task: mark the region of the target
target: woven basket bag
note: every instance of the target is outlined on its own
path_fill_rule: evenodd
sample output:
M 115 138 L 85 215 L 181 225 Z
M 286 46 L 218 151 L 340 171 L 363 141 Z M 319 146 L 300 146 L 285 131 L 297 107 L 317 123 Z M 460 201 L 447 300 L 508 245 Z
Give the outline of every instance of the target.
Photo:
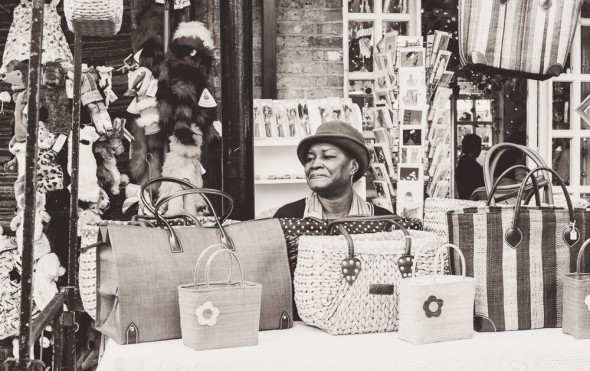
M 434 272 L 434 268 L 431 264 L 436 250 L 442 243 L 439 237 L 431 233 L 416 231 L 408 231 L 404 228 L 391 232 L 351 235 L 340 224 L 341 236 L 300 236 L 298 261 L 294 278 L 295 300 L 300 317 L 306 324 L 317 327 L 331 334 L 353 334 L 396 331 L 398 323 L 398 286 L 403 277 L 410 277 L 413 258 L 410 250 L 418 249 L 424 252 L 424 262 L 419 265 L 420 273 L 427 274 Z
M 123 0 L 64 0 L 64 11 L 68 27 L 71 31 L 78 35 L 85 36 L 100 36 L 105 37 L 112 36 L 118 33 L 121 27 L 123 15 Z
M 258 340 L 262 285 L 245 281 L 241 263 L 236 254 L 225 246 L 220 244 L 214 244 L 205 249 L 199 257 L 196 264 L 193 283 L 180 285 L 178 291 L 182 339 L 185 345 L 195 350 L 201 350 L 258 345 Z M 215 258 L 222 254 L 228 254 L 230 259 L 228 280 L 223 281 L 210 282 L 210 267 Z M 201 263 L 206 255 L 213 251 L 206 263 L 204 281 L 199 279 L 199 272 L 202 268 Z M 240 281 L 232 281 L 232 268 L 235 260 L 240 276 Z
M 475 294 L 475 278 L 465 276 L 465 259 L 459 248 L 450 244 L 445 244 L 438 249 L 434 259 L 435 275 L 416 276 L 402 281 L 400 287 L 400 299 L 399 308 L 400 314 L 398 338 L 414 344 L 422 344 L 471 338 L 473 334 L 473 310 Z M 446 252 L 449 247 L 457 251 L 462 263 L 462 276 L 448 275 L 437 275 L 436 270 L 441 253 Z M 416 271 L 416 262 L 419 256 L 417 254 L 413 270 Z
M 581 248 L 577 256 L 576 273 L 566 274 L 563 283 L 563 310 L 562 329 L 564 333 L 569 334 L 578 339 L 590 339 L 590 273 L 581 273 L 582 267 L 582 262 L 585 250 L 590 243 L 590 239 L 587 239 Z M 588 267 L 590 262 L 585 262 Z

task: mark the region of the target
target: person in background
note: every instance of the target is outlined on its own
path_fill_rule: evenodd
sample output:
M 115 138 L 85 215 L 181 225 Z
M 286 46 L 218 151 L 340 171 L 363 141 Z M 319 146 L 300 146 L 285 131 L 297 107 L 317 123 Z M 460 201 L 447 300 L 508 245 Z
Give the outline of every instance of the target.
M 455 173 L 455 181 L 457 186 L 458 194 L 460 199 L 469 199 L 474 190 L 480 187 L 484 186 L 484 181 L 483 168 L 476 160 L 481 153 L 482 147 L 482 142 L 480 137 L 474 134 L 466 134 L 462 141 L 462 152 L 457 165 Z
M 334 219 L 352 215 L 393 215 L 389 211 L 366 201 L 353 190 L 353 183 L 361 179 L 369 167 L 370 155 L 362 134 L 349 124 L 341 121 L 331 121 L 322 124 L 317 129 L 316 134 L 302 139 L 297 148 L 297 155 L 304 168 L 306 178 L 311 194 L 307 197 L 283 206 L 274 214 L 274 218 L 296 218 L 313 217 L 323 219 Z

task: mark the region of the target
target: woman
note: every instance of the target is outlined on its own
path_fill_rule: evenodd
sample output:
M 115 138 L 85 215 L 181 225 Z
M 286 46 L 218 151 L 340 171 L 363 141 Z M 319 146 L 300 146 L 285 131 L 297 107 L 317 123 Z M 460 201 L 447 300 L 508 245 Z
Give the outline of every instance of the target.
M 297 154 L 300 161 L 304 166 L 307 182 L 312 192 L 308 197 L 283 206 L 275 213 L 274 218 L 295 218 L 314 217 L 324 219 L 335 219 L 350 215 L 393 215 L 388 210 L 375 206 L 361 198 L 353 189 L 353 183 L 359 180 L 368 169 L 370 156 L 361 133 L 348 124 L 340 121 L 331 121 L 323 124 L 318 127 L 316 134 L 302 139 L 297 148 Z

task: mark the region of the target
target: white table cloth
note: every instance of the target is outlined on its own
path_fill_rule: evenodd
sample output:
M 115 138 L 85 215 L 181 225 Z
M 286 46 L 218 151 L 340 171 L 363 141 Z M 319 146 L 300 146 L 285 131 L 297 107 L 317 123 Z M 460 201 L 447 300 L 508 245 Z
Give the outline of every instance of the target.
M 422 345 L 415 345 L 399 340 L 396 333 L 333 336 L 297 321 L 293 329 L 259 332 L 259 346 L 201 351 L 197 352 L 183 345 L 182 339 L 131 345 L 121 345 L 109 340 L 97 371 L 215 371 L 222 370 L 243 371 L 252 370 L 261 371 L 270 370 L 285 371 L 332 370 L 345 371 L 398 370 L 404 371 L 417 370 L 423 371 L 430 370 L 478 371 L 491 370 L 521 371 L 528 370 L 575 371 L 579 370 L 590 371 L 590 340 L 577 340 L 570 336 L 563 334 L 561 329 L 546 329 L 492 333 L 475 333 L 472 339 Z

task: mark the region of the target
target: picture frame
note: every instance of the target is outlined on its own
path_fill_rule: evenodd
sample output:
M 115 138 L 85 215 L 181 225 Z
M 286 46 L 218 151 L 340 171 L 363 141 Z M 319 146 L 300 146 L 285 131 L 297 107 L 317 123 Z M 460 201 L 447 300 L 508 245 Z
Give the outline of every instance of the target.
M 425 48 L 421 47 L 404 47 L 399 49 L 398 68 L 416 67 L 425 68 L 425 61 L 426 53 Z

